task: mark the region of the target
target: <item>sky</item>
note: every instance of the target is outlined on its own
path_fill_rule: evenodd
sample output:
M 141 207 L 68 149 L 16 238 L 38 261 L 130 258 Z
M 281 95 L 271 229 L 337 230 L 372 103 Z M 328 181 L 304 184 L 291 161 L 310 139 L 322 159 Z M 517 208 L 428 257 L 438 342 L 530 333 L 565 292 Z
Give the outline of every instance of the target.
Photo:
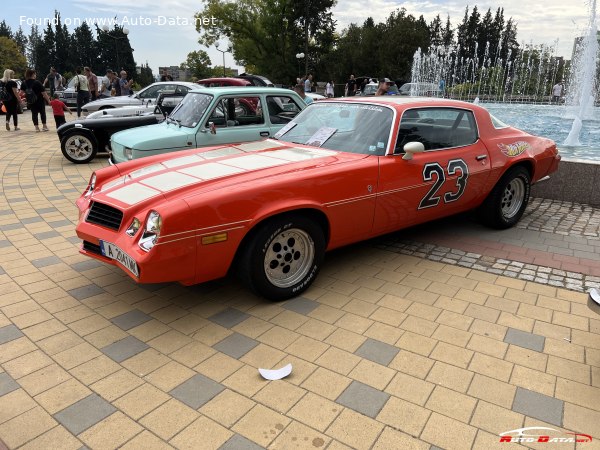
M 134 57 L 138 65 L 148 63 L 156 75 L 160 66 L 180 65 L 190 51 L 202 49 L 208 52 L 213 65 L 223 65 L 223 55 L 214 48 L 201 47 L 197 41 L 199 36 L 193 24 L 193 13 L 199 10 L 201 3 L 197 0 L 179 0 L 164 2 L 153 0 L 137 0 L 131 3 L 120 0 L 56 0 L 52 2 L 4 2 L 2 16 L 15 32 L 21 24 L 27 36 L 32 23 L 39 23 L 52 18 L 55 9 L 60 12 L 63 23 L 71 21 L 71 32 L 78 22 L 87 19 L 101 23 L 111 20 L 116 16 L 122 25 L 129 30 L 129 38 L 134 51 Z M 481 11 L 503 7 L 505 19 L 512 17 L 517 22 L 519 42 L 538 44 L 552 44 L 558 39 L 556 55 L 570 59 L 574 38 L 582 33 L 589 21 L 589 8 L 584 0 L 565 1 L 561 0 L 504 0 L 503 3 L 471 3 L 471 7 L 476 4 Z M 351 23 L 362 24 L 370 14 L 376 22 L 384 21 L 392 11 L 402 7 L 415 16 L 423 15 L 428 23 L 439 13 L 444 21 L 448 14 L 454 27 L 462 20 L 467 3 L 463 0 L 411 0 L 402 2 L 394 0 L 369 0 L 367 9 L 365 0 L 339 0 L 333 11 L 339 31 Z M 242 72 L 243 68 L 236 65 L 230 53 L 225 55 L 225 66 L 237 68 Z M 227 42 L 223 41 L 220 49 L 227 48 Z M 212 18 L 206 18 L 209 27 Z

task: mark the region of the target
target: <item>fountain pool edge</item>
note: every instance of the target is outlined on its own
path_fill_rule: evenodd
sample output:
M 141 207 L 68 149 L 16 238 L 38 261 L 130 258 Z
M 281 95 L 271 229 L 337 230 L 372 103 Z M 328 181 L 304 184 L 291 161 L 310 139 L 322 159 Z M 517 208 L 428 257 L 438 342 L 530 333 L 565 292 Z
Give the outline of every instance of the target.
M 541 182 L 532 186 L 531 195 L 535 197 L 580 203 L 596 206 L 600 206 L 600 162 L 586 160 L 567 158 L 563 158 L 559 165 L 558 171 L 552 175 L 549 180 Z

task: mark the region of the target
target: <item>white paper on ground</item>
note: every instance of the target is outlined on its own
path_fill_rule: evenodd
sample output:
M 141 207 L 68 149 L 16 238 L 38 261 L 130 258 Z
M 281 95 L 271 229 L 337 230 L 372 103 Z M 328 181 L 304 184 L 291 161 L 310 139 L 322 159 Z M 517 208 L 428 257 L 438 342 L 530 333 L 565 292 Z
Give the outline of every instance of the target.
M 259 372 L 265 379 L 270 380 L 278 380 L 287 377 L 291 373 L 292 369 L 292 365 L 291 363 L 279 369 L 272 370 L 259 368 Z
M 597 289 L 593 288 L 589 291 L 590 298 L 599 305 L 600 305 L 600 293 Z

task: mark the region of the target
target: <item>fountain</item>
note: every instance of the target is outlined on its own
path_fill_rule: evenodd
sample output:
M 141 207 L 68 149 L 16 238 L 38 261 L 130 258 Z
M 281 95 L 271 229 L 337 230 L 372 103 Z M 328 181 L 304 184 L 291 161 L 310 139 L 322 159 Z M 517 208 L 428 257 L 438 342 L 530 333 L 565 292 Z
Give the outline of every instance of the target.
M 558 143 L 563 157 L 598 161 L 600 153 L 600 108 L 594 107 L 598 45 L 597 41 L 596 0 L 591 0 L 589 24 L 583 38 L 579 40 L 570 70 L 561 57 L 556 56 L 557 39 L 551 45 L 543 44 L 523 43 L 517 48 L 500 49 L 504 45 L 501 41 L 496 49 L 491 49 L 488 41 L 481 52 L 476 46 L 470 55 L 461 50 L 460 45 L 448 48 L 437 47 L 424 54 L 419 48 L 415 53 L 412 69 L 412 82 L 438 83 L 443 79 L 446 87 L 445 95 L 455 99 L 479 103 L 504 122 L 536 135 L 546 136 Z M 553 103 L 551 94 L 553 85 L 567 79 L 565 104 Z
M 598 49 L 596 15 L 596 0 L 592 0 L 590 19 L 586 35 L 580 40 L 573 63 L 574 69 L 571 73 L 571 79 L 570 84 L 572 90 L 567 99 L 567 105 L 571 107 L 575 110 L 575 115 L 572 127 L 567 138 L 564 142 L 564 145 L 571 146 L 580 146 L 580 135 L 583 123 L 582 120 L 591 118 L 593 110 L 595 95 L 595 83 Z

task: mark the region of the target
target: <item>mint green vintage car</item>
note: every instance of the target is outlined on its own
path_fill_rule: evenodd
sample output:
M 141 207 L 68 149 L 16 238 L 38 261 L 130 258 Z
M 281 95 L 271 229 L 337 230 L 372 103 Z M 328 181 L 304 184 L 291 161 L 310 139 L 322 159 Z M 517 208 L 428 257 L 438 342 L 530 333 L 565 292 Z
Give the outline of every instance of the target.
M 302 98 L 292 90 L 267 87 L 227 87 L 199 88 L 189 91 L 182 101 L 162 123 L 129 129 L 113 134 L 111 138 L 111 163 L 118 163 L 153 155 L 194 148 L 240 142 L 257 141 L 272 136 L 295 117 L 306 105 Z

